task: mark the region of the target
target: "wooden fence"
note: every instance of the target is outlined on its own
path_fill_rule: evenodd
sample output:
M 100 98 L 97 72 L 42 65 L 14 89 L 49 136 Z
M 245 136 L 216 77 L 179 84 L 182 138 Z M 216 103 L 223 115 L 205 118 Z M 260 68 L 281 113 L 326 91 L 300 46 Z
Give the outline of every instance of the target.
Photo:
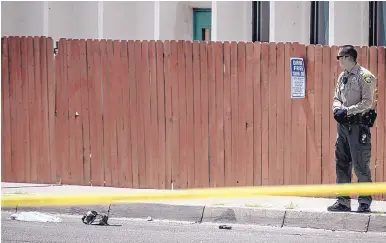
M 2 181 L 14 182 L 53 183 L 142 188 L 180 188 L 261 185 L 317 184 L 335 183 L 334 144 L 336 136 L 336 125 L 331 112 L 333 90 L 340 70 L 336 58 L 337 46 L 303 45 L 295 43 L 260 43 L 164 41 L 59 40 L 58 54 L 54 56 L 52 39 L 44 37 L 8 37 L 2 39 Z M 377 124 L 372 130 L 372 154 L 371 167 L 374 181 L 386 181 L 385 100 L 385 47 L 360 47 L 358 62 L 378 76 L 379 99 Z M 305 99 L 290 99 L 289 57 L 304 57 L 306 64 L 307 86 Z

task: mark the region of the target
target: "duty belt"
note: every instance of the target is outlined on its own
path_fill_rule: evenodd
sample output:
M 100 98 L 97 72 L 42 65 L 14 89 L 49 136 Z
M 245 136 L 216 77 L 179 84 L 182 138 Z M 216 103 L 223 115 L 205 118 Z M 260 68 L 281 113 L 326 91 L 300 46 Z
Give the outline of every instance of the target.
M 364 117 L 360 114 L 356 114 L 358 115 L 355 115 L 348 117 L 348 123 L 351 124 L 363 124 L 364 122 Z

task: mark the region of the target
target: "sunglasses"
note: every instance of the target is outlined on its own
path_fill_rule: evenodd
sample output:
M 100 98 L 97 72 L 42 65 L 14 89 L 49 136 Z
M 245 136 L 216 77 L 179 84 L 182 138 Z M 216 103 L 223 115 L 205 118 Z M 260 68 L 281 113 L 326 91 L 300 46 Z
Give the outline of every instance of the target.
M 345 57 L 349 57 L 347 56 L 337 56 L 337 60 L 340 60 L 338 59 Z

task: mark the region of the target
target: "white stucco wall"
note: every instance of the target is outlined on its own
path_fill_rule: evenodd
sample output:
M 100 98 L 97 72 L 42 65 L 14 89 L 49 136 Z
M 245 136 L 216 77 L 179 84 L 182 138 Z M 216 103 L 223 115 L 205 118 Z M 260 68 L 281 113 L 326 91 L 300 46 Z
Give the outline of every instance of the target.
M 217 2 L 213 2 L 212 9 L 212 39 L 216 41 L 252 41 L 252 5 L 251 1 L 219 1 Z
M 348 44 L 355 45 L 368 45 L 369 19 L 369 2 L 349 1 L 350 2 L 342 1 L 334 1 L 329 3 L 329 10 L 330 14 L 329 16 L 330 20 L 329 21 L 330 25 L 329 30 L 329 44 L 340 45 Z
M 270 1 L 270 41 L 275 42 L 298 42 L 302 44 L 310 44 L 310 1 Z
M 116 39 L 149 40 L 155 39 L 166 40 L 192 40 L 193 24 L 193 7 L 212 8 L 212 39 L 218 41 L 251 41 L 252 35 L 252 7 L 250 1 L 229 2 L 193 1 L 163 1 L 158 3 L 145 1 L 117 2 L 78 2 L 28 2 L 2 2 L 2 28 L 1 32 L 2 36 L 50 36 L 55 39 L 62 38 L 93 38 Z M 330 10 L 329 45 L 340 45 L 350 43 L 356 45 L 368 45 L 368 2 L 352 2 L 330 2 Z M 310 1 L 304 1 L 290 2 L 279 1 L 270 3 L 270 42 L 284 42 L 293 41 L 309 44 L 310 18 Z

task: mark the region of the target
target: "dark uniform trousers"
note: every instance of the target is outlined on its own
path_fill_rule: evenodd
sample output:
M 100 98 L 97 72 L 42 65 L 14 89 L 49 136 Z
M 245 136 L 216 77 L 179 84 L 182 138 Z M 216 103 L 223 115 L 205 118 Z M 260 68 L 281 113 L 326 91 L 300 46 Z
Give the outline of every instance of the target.
M 337 183 L 351 183 L 352 177 L 352 167 L 354 167 L 354 171 L 358 179 L 358 182 L 372 182 L 370 169 L 371 147 L 371 136 L 370 129 L 367 125 L 359 124 L 342 124 L 338 123 L 337 132 L 337 137 L 335 147 L 335 153 L 336 173 Z M 370 205 L 372 201 L 372 196 L 359 196 L 358 202 Z M 338 197 L 338 202 L 346 206 L 350 206 L 350 197 L 345 196 L 341 197 Z

